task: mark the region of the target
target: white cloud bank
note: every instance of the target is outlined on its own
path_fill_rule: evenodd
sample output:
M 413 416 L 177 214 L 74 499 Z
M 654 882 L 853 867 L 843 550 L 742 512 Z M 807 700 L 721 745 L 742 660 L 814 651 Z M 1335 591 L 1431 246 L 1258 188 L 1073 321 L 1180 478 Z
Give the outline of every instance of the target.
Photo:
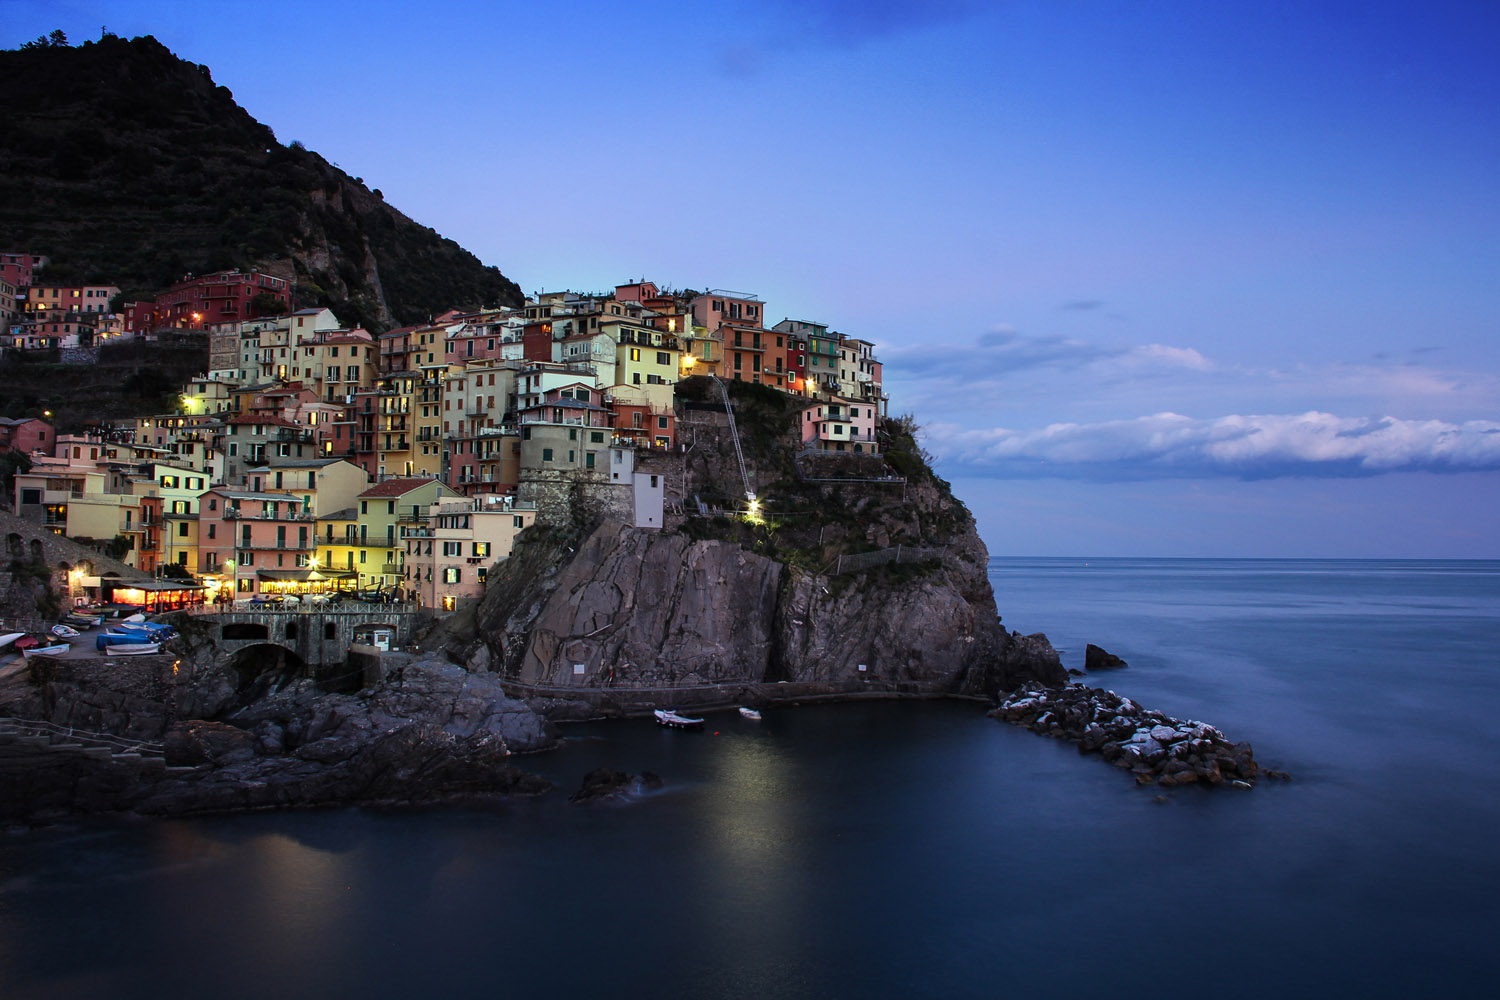
M 1057 423 L 1039 430 L 967 429 L 951 423 L 927 427 L 923 441 L 950 473 L 1011 478 L 1055 477 L 1106 480 L 1233 477 L 1257 479 L 1285 476 L 1366 476 L 1399 471 L 1457 472 L 1500 469 L 1500 423 L 1478 420 L 1456 423 L 1385 418 L 1348 418 L 1316 411 L 1296 415 L 1234 415 L 1201 420 L 1169 412 L 1134 419 L 1091 423 Z

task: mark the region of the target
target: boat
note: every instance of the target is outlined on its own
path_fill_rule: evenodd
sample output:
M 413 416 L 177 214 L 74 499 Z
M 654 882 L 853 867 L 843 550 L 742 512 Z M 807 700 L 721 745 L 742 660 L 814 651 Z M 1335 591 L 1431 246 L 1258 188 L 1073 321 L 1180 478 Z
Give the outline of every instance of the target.
M 761 713 L 757 710 L 746 706 L 742 706 L 738 708 L 739 714 L 746 719 L 753 721 L 760 721 L 762 717 Z
M 658 709 L 653 712 L 659 725 L 671 728 L 698 728 L 704 724 L 705 719 L 688 717 L 672 709 Z
M 79 637 L 81 633 L 76 629 L 72 628 L 65 624 L 53 625 L 50 630 L 51 634 L 66 641 Z
M 55 644 L 55 645 L 31 647 L 23 650 L 23 656 L 28 660 L 36 656 L 45 655 L 59 655 L 68 652 L 71 647 L 65 643 Z
M 122 619 L 122 624 L 126 623 L 135 624 L 144 623 L 146 619 L 145 615 L 140 613 L 136 613 Z
M 62 615 L 61 622 L 68 625 L 83 628 L 90 628 L 97 627 L 102 621 L 102 617 L 79 614 L 75 612 Z
M 107 656 L 141 655 L 157 654 L 160 650 L 160 645 L 156 643 L 140 643 L 136 644 L 110 645 L 103 650 Z
M 159 647 L 159 642 L 154 640 L 150 635 L 142 633 L 121 633 L 107 632 L 96 636 L 96 649 L 101 652 L 105 652 L 109 649 L 118 646 L 150 644 Z
M 175 629 L 170 626 L 150 623 L 134 623 L 126 621 L 117 623 L 112 629 L 116 632 L 122 634 L 134 634 L 149 635 L 153 640 L 170 638 L 176 635 Z
M 19 639 L 23 638 L 27 634 L 22 631 L 17 633 L 9 633 L 0 635 L 0 650 Z

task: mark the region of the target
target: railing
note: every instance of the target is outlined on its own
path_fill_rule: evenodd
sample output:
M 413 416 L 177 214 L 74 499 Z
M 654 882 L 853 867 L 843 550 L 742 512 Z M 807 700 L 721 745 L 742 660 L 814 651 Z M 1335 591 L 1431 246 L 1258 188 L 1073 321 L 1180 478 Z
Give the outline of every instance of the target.
M 61 726 L 41 720 L 26 720 L 9 717 L 0 717 L 0 734 L 46 738 L 50 741 L 57 739 L 86 746 L 106 748 L 115 753 L 131 753 L 147 756 L 159 757 L 164 755 L 164 743 L 157 741 L 135 740 L 110 734 L 94 732 Z

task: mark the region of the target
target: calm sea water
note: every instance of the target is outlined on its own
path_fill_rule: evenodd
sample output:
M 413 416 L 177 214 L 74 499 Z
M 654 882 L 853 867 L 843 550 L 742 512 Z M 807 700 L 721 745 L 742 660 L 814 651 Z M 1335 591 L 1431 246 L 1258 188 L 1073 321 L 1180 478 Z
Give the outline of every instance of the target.
M 1091 640 L 1126 658 L 1130 668 L 1094 681 L 1253 741 L 1263 763 L 1292 771 L 1295 781 L 1248 792 L 1177 789 L 1161 802 L 1097 759 L 986 718 L 973 704 L 877 704 L 773 709 L 759 726 L 724 714 L 703 734 L 664 732 L 644 721 L 576 727 L 565 750 L 523 760 L 570 791 L 594 765 L 658 771 L 667 788 L 620 807 L 576 809 L 562 795 L 487 808 L 385 812 L 346 810 L 161 822 L 93 822 L 0 837 L 0 997 L 534 996 L 856 997 L 1135 996 L 1168 991 L 1227 997 L 1468 995 L 1492 992 L 1500 964 L 1494 944 L 1500 820 L 1500 562 L 995 560 L 990 570 L 1006 625 L 1049 634 L 1074 666 Z

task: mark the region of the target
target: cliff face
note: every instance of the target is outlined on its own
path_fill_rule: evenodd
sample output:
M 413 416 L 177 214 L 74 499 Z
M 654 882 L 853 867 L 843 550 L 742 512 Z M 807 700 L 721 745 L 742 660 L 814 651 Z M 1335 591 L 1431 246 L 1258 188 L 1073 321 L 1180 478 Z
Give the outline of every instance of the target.
M 490 591 L 476 616 L 482 645 L 461 652 L 491 662 L 509 679 L 535 694 L 636 707 L 656 699 L 684 702 L 870 692 L 991 696 L 1029 680 L 1065 684 L 1066 676 L 1046 639 L 1010 636 L 999 622 L 984 570 L 983 544 L 971 532 L 944 556 L 913 567 L 899 564 L 834 577 L 791 567 L 734 544 L 605 523 L 570 552 L 554 535 L 529 539 L 516 552 L 515 577 Z

